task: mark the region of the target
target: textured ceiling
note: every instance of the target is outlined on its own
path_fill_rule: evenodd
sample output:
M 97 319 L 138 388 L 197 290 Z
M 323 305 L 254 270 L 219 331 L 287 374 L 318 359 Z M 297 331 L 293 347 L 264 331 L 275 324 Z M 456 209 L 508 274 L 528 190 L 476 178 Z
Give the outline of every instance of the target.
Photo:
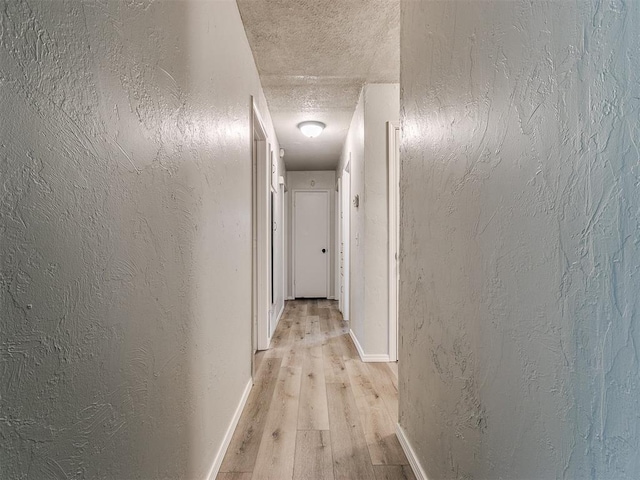
M 258 69 L 280 144 L 285 150 L 285 161 L 288 170 L 315 170 L 332 169 L 336 167 L 361 88 L 364 83 L 396 83 L 399 79 L 399 0 L 237 0 L 247 35 Z M 320 137 L 312 139 L 305 138 L 295 126 L 303 120 L 320 120 L 328 126 Z

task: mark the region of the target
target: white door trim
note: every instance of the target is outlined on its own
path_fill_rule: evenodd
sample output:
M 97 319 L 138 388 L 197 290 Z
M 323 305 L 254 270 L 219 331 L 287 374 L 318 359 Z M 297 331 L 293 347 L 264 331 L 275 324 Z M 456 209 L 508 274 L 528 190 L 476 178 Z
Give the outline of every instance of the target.
M 269 327 L 270 306 L 269 293 L 269 240 L 270 236 L 269 227 L 269 203 L 268 199 L 271 167 L 269 159 L 269 141 L 262 117 L 252 97 L 252 113 L 251 117 L 252 125 L 252 149 L 257 149 L 252 154 L 252 161 L 256 162 L 254 172 L 256 176 L 251 193 L 255 195 L 253 205 L 256 209 L 253 219 L 253 227 L 257 230 L 254 236 L 257 244 L 255 253 L 252 257 L 255 263 L 254 271 L 257 278 L 253 282 L 252 287 L 257 290 L 253 296 L 253 300 L 256 304 L 253 314 L 257 316 L 257 343 L 255 347 L 259 350 L 267 350 L 270 342 Z
M 387 121 L 388 155 L 388 177 L 389 183 L 388 196 L 388 242 L 389 248 L 388 252 L 389 292 L 389 361 L 398 361 L 398 303 L 399 281 L 398 263 L 399 243 L 399 176 L 400 162 L 398 150 L 399 127 Z
M 334 275 L 331 279 L 334 293 L 331 299 L 335 300 L 339 300 L 340 279 L 339 268 L 339 264 L 340 248 L 339 244 L 340 214 L 339 207 L 340 203 L 340 189 L 339 187 L 340 181 L 339 177 L 336 182 L 336 186 L 334 194 L 333 225 L 333 231 L 334 233 L 333 238 L 334 242 L 333 249 L 333 269 Z
M 286 304 L 287 294 L 287 289 L 288 267 L 287 263 L 288 259 L 287 250 L 287 237 L 288 227 L 287 223 L 288 207 L 288 190 L 284 184 L 279 186 L 282 193 L 281 218 L 282 227 L 281 225 L 282 247 L 282 263 L 283 261 L 282 269 L 283 273 L 282 278 L 282 293 L 283 299 L 282 312 Z
M 342 231 L 343 241 L 343 268 L 344 272 L 343 279 L 343 305 L 342 314 L 345 321 L 350 321 L 351 301 L 351 280 L 350 276 L 352 271 L 351 264 L 351 191 L 351 176 L 350 172 L 351 162 L 351 152 L 349 152 L 349 159 L 343 171 L 341 185 L 343 192 L 342 199 L 343 227 Z
M 343 260 L 343 252 L 341 248 L 341 245 L 343 241 L 343 204 L 342 177 L 338 177 L 337 182 L 337 189 L 338 193 L 337 204 L 337 217 L 336 240 L 337 238 L 335 249 L 336 262 L 335 273 L 337 284 L 335 294 L 337 298 L 339 311 L 342 312 L 344 308 L 343 279 L 343 273 L 344 273 L 342 264 Z
M 314 193 L 319 192 L 327 194 L 327 233 L 326 244 L 328 249 L 330 245 L 330 223 L 331 219 L 330 208 L 330 190 L 326 189 L 293 189 L 292 192 L 292 268 L 292 283 L 293 297 L 297 299 L 296 292 L 295 274 L 296 242 L 295 202 L 296 198 L 296 193 L 301 192 L 310 192 Z M 327 299 L 330 291 L 329 285 L 330 287 L 330 264 L 329 260 L 331 256 L 331 252 L 326 252 L 329 253 L 326 257 L 327 268 L 326 285 Z

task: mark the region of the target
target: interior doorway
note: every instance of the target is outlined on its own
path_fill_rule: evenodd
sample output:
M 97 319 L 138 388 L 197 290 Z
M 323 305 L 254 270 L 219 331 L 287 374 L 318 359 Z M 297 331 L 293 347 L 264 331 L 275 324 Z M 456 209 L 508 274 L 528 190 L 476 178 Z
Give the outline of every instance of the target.
M 251 355 L 252 376 L 255 368 L 254 354 L 258 350 L 267 350 L 270 340 L 269 333 L 269 314 L 271 305 L 270 296 L 270 261 L 271 257 L 270 248 L 270 193 L 269 182 L 270 172 L 269 151 L 270 147 L 266 129 L 260 113 L 252 98 L 251 130 L 252 134 L 252 276 Z
M 330 206 L 328 190 L 294 190 L 293 195 L 293 287 L 295 298 L 327 298 L 329 291 L 329 230 Z

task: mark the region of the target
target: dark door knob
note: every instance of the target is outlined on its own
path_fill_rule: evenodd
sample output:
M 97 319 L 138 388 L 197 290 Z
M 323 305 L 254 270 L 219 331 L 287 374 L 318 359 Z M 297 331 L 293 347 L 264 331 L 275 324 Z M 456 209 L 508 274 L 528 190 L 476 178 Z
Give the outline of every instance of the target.
M 327 250 L 323 248 L 322 251 L 322 253 L 325 253 L 326 251 Z

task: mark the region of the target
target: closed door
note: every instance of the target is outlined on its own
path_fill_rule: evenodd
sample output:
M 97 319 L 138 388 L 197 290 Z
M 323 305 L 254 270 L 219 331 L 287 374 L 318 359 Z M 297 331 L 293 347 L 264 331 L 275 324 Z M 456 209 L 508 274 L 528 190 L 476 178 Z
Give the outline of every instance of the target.
M 294 196 L 294 294 L 296 298 L 327 298 L 327 293 L 329 246 L 328 232 L 329 220 L 329 191 L 295 191 Z

